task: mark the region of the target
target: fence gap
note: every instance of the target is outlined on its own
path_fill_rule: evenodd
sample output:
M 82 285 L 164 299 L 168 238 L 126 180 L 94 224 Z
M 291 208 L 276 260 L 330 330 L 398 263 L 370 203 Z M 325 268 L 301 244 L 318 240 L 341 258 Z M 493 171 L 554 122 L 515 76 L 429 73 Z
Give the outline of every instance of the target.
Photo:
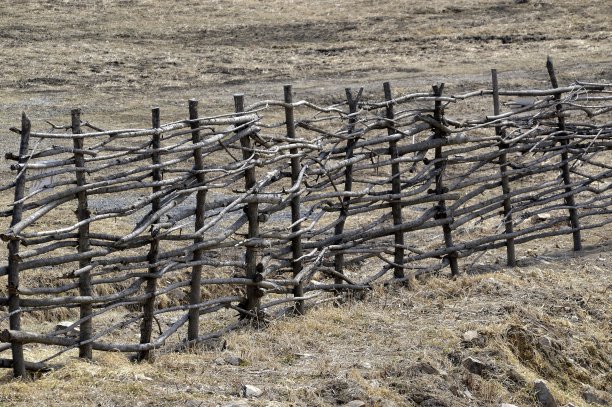
M 398 148 L 396 139 L 389 142 L 389 152 L 392 162 L 391 167 L 392 179 L 391 183 L 392 191 L 392 195 L 398 196 L 390 201 L 392 212 L 394 226 L 403 224 L 401 200 L 399 196 L 401 193 L 401 177 Z M 403 267 L 404 261 L 404 233 L 401 231 L 396 231 L 394 235 L 394 277 L 399 279 L 404 278 L 404 271 Z M 389 136 L 395 134 L 394 111 L 393 103 L 388 103 L 386 108 L 387 130 Z M 385 82 L 383 85 L 385 100 L 389 102 L 393 100 L 390 82 Z
M 157 220 L 151 227 L 151 242 L 147 258 L 149 265 L 148 273 L 153 276 L 148 277 L 145 290 L 147 297 L 144 302 L 143 307 L 143 318 L 141 326 L 141 333 L 140 344 L 146 344 L 151 342 L 155 304 L 156 298 L 157 278 L 156 276 L 159 271 L 159 267 L 155 266 L 158 260 L 159 252 L 159 241 L 158 236 L 159 232 L 156 228 Z M 161 146 L 161 133 L 155 132 L 152 136 L 151 142 L 152 154 L 152 163 L 154 167 L 152 171 L 152 178 L 154 183 L 162 182 L 162 171 L 160 167 L 161 162 L 160 157 L 159 150 Z M 152 129 L 160 129 L 160 109 L 156 107 L 152 109 Z M 157 195 L 152 201 L 151 206 L 152 215 L 161 209 L 160 199 Z M 146 360 L 150 358 L 150 350 L 143 350 L 138 355 L 138 360 Z M 155 184 L 152 188 L 152 194 L 157 194 L 162 188 Z
M 19 290 L 20 279 L 19 272 L 19 257 L 20 243 L 19 238 L 15 236 L 8 242 L 8 260 L 7 271 L 8 277 L 7 288 L 8 294 L 9 326 L 10 330 L 15 331 L 21 331 L 21 316 Z M 22 114 L 21 127 L 21 136 L 18 160 L 19 165 L 19 171 L 15 182 L 14 201 L 12 213 L 11 227 L 20 222 L 22 218 L 24 205 L 21 201 L 24 196 L 27 170 L 26 166 L 28 159 L 28 150 L 31 126 L 30 122 L 25 113 Z M 26 373 L 23 346 L 20 342 L 11 341 L 13 371 L 14 377 L 25 377 Z
M 194 262 L 192 269 L 189 295 L 190 305 L 195 305 L 201 303 L 201 278 L 203 266 L 199 263 L 202 259 L 204 249 L 197 248 L 193 253 L 192 261 Z M 204 226 L 206 193 L 206 189 L 199 189 L 196 193 L 195 230 L 199 230 Z M 199 335 L 199 318 L 200 312 L 199 308 L 195 307 L 189 310 L 188 315 L 188 340 L 193 341 L 197 339 Z M 202 171 L 203 167 L 202 147 L 197 147 L 193 150 L 194 164 L 194 170 L 198 187 L 202 187 L 205 183 L 205 177 Z M 195 129 L 199 127 L 198 118 L 198 101 L 194 99 L 190 99 L 188 104 L 189 108 L 190 129 Z M 201 142 L 200 130 L 194 130 L 192 133 L 192 143 L 195 145 Z M 200 236 L 194 238 L 194 246 L 203 242 L 204 238 Z
M 299 274 L 303 266 L 301 258 L 303 254 L 301 236 L 299 233 L 301 229 L 301 225 L 299 221 L 301 216 L 300 212 L 301 200 L 297 190 L 291 200 L 291 210 L 292 232 L 293 236 L 291 241 L 292 255 L 292 271 L 294 277 Z M 296 139 L 294 113 L 292 91 L 292 85 L 284 85 L 285 116 L 287 135 L 288 139 Z M 291 174 L 292 186 L 295 186 L 299 179 L 301 168 L 299 153 L 299 148 L 290 148 L 291 160 Z M 294 297 L 303 297 L 304 291 L 302 282 L 301 282 L 293 288 L 293 293 Z M 295 304 L 295 310 L 300 315 L 304 315 L 304 300 L 298 300 Z
M 84 149 L 84 138 L 76 136 L 73 140 L 76 181 L 78 187 L 86 185 L 85 164 L 83 151 Z M 93 328 L 93 322 L 91 318 L 92 310 L 92 304 L 80 304 L 80 318 L 84 319 L 80 326 L 80 343 L 91 339 Z M 77 217 L 79 222 L 86 221 L 90 216 L 86 189 L 77 193 L 78 206 L 77 209 Z M 86 222 L 78 227 L 78 253 L 84 253 L 90 251 L 89 230 L 89 223 Z M 93 296 L 90 271 L 88 270 L 79 274 L 79 294 L 82 296 Z M 81 128 L 80 109 L 73 109 L 71 112 L 71 123 L 72 133 L 77 135 L 82 133 Z M 88 359 L 92 359 L 92 347 L 91 343 L 88 343 L 79 345 L 79 357 Z M 88 258 L 79 260 L 79 269 L 83 270 L 86 267 L 91 264 L 91 259 Z
M 246 204 L 246 211 L 248 222 L 248 229 L 247 240 L 257 238 L 259 234 L 258 205 L 257 200 L 252 200 Z M 245 259 L 246 271 L 246 277 L 255 281 L 258 276 L 257 253 L 256 249 L 250 243 L 246 245 Z M 260 305 L 260 300 L 262 293 L 258 287 L 249 284 L 246 288 L 247 297 L 245 306 L 247 310 L 254 311 L 257 315 Z M 240 138 L 243 157 L 244 161 L 254 159 L 253 154 L 254 154 L 249 134 L 248 133 Z M 245 180 L 245 190 L 247 191 L 254 187 L 256 183 L 255 166 L 250 164 L 244 172 Z M 244 94 L 234 94 L 235 112 L 238 114 L 244 112 Z M 252 195 L 257 196 L 257 191 L 254 191 Z
M 505 197 L 503 201 L 503 218 L 506 234 L 513 234 L 513 222 L 511 201 L 510 194 L 511 193 L 509 179 L 507 172 L 508 168 L 507 157 L 507 150 L 509 146 L 506 142 L 500 141 L 499 146 L 500 154 L 499 161 L 501 177 L 502 191 Z M 496 69 L 492 69 L 493 106 L 494 114 L 496 116 L 500 114 L 499 89 L 497 71 Z M 507 265 L 513 267 L 516 265 L 516 260 L 514 238 L 510 237 L 506 239 Z M 495 134 L 502 139 L 506 134 L 498 124 L 495 128 Z
M 353 157 L 353 152 L 357 139 L 352 136 L 355 124 L 357 121 L 356 114 L 358 101 L 364 88 L 361 88 L 356 97 L 353 97 L 352 92 L 350 88 L 345 88 L 346 97 L 349 108 L 349 116 L 347 134 L 347 146 L 345 156 L 347 160 Z M 345 196 L 342 198 L 339 218 L 334 228 L 334 235 L 337 236 L 343 233 L 346 220 L 348 213 L 350 202 L 350 196 Z M 352 191 L 353 175 L 353 164 L 346 165 L 345 174 L 344 192 L 348 192 Z M 340 274 L 344 274 L 344 253 L 337 253 L 334 257 L 334 270 Z M 334 285 L 341 285 L 345 281 L 340 277 L 334 276 Z M 335 242 L 342 243 L 342 238 Z
M 442 154 L 442 147 L 438 145 L 435 149 L 436 186 L 435 191 L 436 195 L 440 195 L 448 192 L 443 183 L 443 176 L 446 165 L 446 160 Z M 447 256 L 451 270 L 451 274 L 455 276 L 459 274 L 457 255 L 457 251 L 452 251 Z M 444 223 L 442 226 L 444 237 L 446 247 L 450 248 L 454 246 L 451 231 L 451 227 L 449 223 Z M 442 123 L 444 113 L 441 100 L 436 100 L 434 106 L 434 118 L 437 123 Z M 437 206 L 438 212 L 435 219 L 449 219 L 446 207 L 446 203 L 444 199 L 440 199 Z M 432 86 L 435 97 L 441 97 L 445 83 L 440 84 Z M 434 130 L 434 138 L 438 139 L 442 138 L 446 138 L 446 134 L 440 129 L 437 126 Z
M 563 148 L 561 155 L 561 174 L 565 188 L 565 192 L 567 195 L 564 199 L 565 205 L 569 207 L 569 213 L 570 223 L 573 230 L 573 251 L 581 251 L 582 249 L 580 224 L 575 202 L 575 198 L 572 191 L 567 148 L 569 141 L 567 138 L 565 119 L 563 115 L 561 101 L 561 94 L 557 93 L 554 97 L 556 104 L 556 109 L 558 120 L 558 127 L 561 133 L 558 137 L 560 143 Z M 546 64 L 551 83 L 553 88 L 558 88 L 558 83 L 554 69 L 552 58 L 549 56 Z

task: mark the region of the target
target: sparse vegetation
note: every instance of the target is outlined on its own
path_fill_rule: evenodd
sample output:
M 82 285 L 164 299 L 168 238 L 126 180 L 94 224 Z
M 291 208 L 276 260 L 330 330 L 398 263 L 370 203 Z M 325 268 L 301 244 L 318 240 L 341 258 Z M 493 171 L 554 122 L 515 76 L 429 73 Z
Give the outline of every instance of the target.
M 231 104 L 231 92 L 245 92 L 249 98 L 280 98 L 282 83 L 292 82 L 298 96 L 316 99 L 352 84 L 366 85 L 366 93 L 380 92 L 380 81 L 391 80 L 399 91 L 427 88 L 434 81 L 445 80 L 450 93 L 469 83 L 487 84 L 489 67 L 499 68 L 504 87 L 548 84 L 543 62 L 547 53 L 555 56 L 560 79 L 612 80 L 608 19 L 612 12 L 610 2 L 538 1 L 399 1 L 374 4 L 368 1 L 264 2 L 249 0 L 226 2 L 166 2 L 139 0 L 88 4 L 76 1 L 3 3 L 0 30 L 0 54 L 6 66 L 0 76 L 0 122 L 5 129 L 16 124 L 21 109 L 36 111 L 36 119 L 64 123 L 72 107 L 81 106 L 93 124 L 112 113 L 116 124 L 148 123 L 148 107 L 158 103 L 169 117 L 186 116 L 185 99 L 197 96 L 213 110 Z M 247 405 L 341 405 L 357 399 L 374 406 L 410 405 L 483 406 L 511 403 L 519 406 L 535 404 L 533 381 L 544 378 L 560 404 L 586 405 L 585 388 L 612 404 L 612 344 L 610 336 L 610 227 L 587 232 L 585 254 L 571 255 L 570 238 L 519 247 L 519 268 L 489 266 L 500 262 L 501 254 L 493 250 L 455 281 L 443 275 L 418 281 L 412 289 L 376 287 L 367 297 L 337 306 L 326 302 L 302 317 L 277 320 L 265 329 L 243 329 L 188 353 L 155 354 L 154 363 L 129 363 L 123 355 L 95 353 L 92 364 L 65 354 L 66 368 L 41 375 L 31 382 L 14 381 L 7 369 L 0 385 L 0 405 L 225 405 L 238 400 L 242 384 L 253 384 L 265 391 L 260 398 L 249 400 Z M 72 316 L 63 314 L 39 316 L 41 325 Z M 472 374 L 463 361 L 471 357 L 484 364 Z M 33 345 L 26 350 L 33 360 L 45 356 L 44 350 Z M 237 365 L 226 362 L 227 355 L 241 358 Z M 472 341 L 463 338 L 468 330 L 478 333 Z M 11 177 L 3 159 L 0 175 Z M 15 151 L 5 138 L 0 145 Z M 491 107 L 472 106 L 487 112 Z

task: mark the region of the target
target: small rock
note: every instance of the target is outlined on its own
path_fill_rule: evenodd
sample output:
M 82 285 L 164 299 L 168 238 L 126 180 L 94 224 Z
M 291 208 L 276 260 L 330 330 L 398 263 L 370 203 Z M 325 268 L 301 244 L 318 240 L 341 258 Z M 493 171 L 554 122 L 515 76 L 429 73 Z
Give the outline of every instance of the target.
M 429 363 L 427 362 L 420 362 L 412 367 L 412 369 L 415 373 L 434 374 L 438 374 L 438 370 Z
M 551 215 L 547 213 L 541 213 L 533 216 L 529 219 L 533 222 L 531 223 L 538 223 L 543 222 L 549 219 L 550 219 Z
M 471 357 L 468 357 L 464 359 L 462 363 L 465 368 L 472 373 L 479 375 L 483 375 L 481 374 L 487 369 L 487 365 L 483 362 L 475 358 Z
M 472 393 L 468 390 L 467 389 L 463 391 L 464 398 L 465 397 L 469 399 L 473 399 L 473 397 Z
M 239 357 L 231 355 L 229 355 L 224 358 L 224 362 L 225 362 L 230 365 L 235 366 L 241 366 L 244 362 L 244 360 Z
M 263 390 L 262 390 L 257 387 L 250 385 L 246 384 L 248 385 L 243 385 L 242 390 L 242 396 L 246 398 L 255 397 L 259 397 L 263 394 Z
M 366 403 L 364 401 L 360 400 L 353 400 L 345 404 L 346 407 L 361 407 L 366 406 Z
M 462 353 L 458 349 L 447 354 L 447 356 L 449 360 L 452 364 L 456 366 L 460 364 L 462 360 Z
M 516 405 L 507 403 L 503 403 L 498 407 L 517 407 Z
M 363 369 L 368 369 L 368 370 L 372 368 L 372 364 L 368 362 L 361 362 L 359 363 L 358 363 L 357 367 Z
M 543 407 L 558 407 L 558 404 L 555 399 L 551 392 L 543 380 L 538 379 L 534 383 L 534 388 L 536 395 L 537 400 L 539 405 Z
M 600 395 L 598 391 L 589 386 L 585 385 L 582 390 L 582 394 L 581 395 L 583 399 L 587 402 L 591 404 L 608 405 L 608 401 L 603 397 L 605 396 Z
M 149 381 L 153 381 L 153 379 L 152 378 L 142 374 L 135 374 L 134 376 L 135 380 L 139 380 L 140 381 L 144 380 Z
M 548 351 L 552 350 L 552 342 L 550 338 L 546 336 L 541 336 L 538 341 L 540 346 L 543 350 Z
M 224 405 L 221 407 L 249 407 L 249 403 L 245 401 L 235 401 Z
M 463 335 L 463 340 L 467 342 L 470 342 L 475 340 L 479 338 L 479 334 L 478 331 L 474 330 L 468 330 L 470 331 L 466 331 Z
M 478 331 L 474 330 L 470 330 L 463 333 L 463 338 L 462 345 L 467 348 L 470 348 L 475 346 L 480 347 L 484 347 L 486 344 L 486 338 L 478 333 Z
M 61 321 L 56 324 L 55 329 L 56 332 L 68 329 L 70 326 L 74 324 L 74 321 Z M 79 326 L 78 325 L 69 329 L 65 334 L 67 336 L 78 336 L 80 332 Z

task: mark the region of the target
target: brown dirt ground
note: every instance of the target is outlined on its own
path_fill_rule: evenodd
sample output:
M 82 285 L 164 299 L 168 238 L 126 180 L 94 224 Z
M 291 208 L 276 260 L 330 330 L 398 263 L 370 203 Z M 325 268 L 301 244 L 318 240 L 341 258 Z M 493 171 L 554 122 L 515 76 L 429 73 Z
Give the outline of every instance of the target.
M 8 127 L 17 125 L 22 109 L 32 117 L 36 129 L 46 128 L 45 120 L 66 124 L 72 107 L 82 107 L 87 121 L 108 128 L 148 125 L 150 106 L 159 105 L 168 121 L 186 116 L 186 99 L 195 97 L 214 114 L 231 110 L 231 93 L 244 92 L 248 101 L 281 97 L 283 83 L 293 83 L 297 97 L 329 104 L 341 97 L 344 86 L 366 86 L 366 93 L 380 97 L 383 80 L 391 80 L 397 93 L 428 89 L 433 82 L 445 81 L 449 93 L 489 86 L 489 68 L 498 68 L 502 87 L 547 86 L 545 56 L 553 56 L 562 84 L 578 79 L 612 81 L 610 22 L 612 4 L 604 0 L 577 2 L 571 0 L 518 2 L 509 0 L 415 1 L 320 0 L 307 2 L 273 0 L 179 1 L 134 0 L 85 2 L 68 0 L 12 2 L 0 0 L 0 127 L 4 130 L 0 150 L 15 150 L 15 138 L 8 135 Z M 94 364 L 68 358 L 69 367 L 43 376 L 33 383 L 12 381 L 7 373 L 0 386 L 0 405 L 224 405 L 236 400 L 242 383 L 254 384 L 265 391 L 261 398 L 248 401 L 249 405 L 340 405 L 358 398 L 369 405 L 484 406 L 502 403 L 534 405 L 533 379 L 544 378 L 561 404 L 588 405 L 582 396 L 587 385 L 600 397 L 612 404 L 612 362 L 610 282 L 610 227 L 584 233 L 588 249 L 580 256 L 570 254 L 570 237 L 519 246 L 520 267 L 511 269 L 497 265 L 504 260 L 500 250 L 486 253 L 469 269 L 479 272 L 453 280 L 438 276 L 421 282 L 413 289 L 377 290 L 366 298 L 337 307 L 327 304 L 314 309 L 305 317 L 277 321 L 265 330 L 246 330 L 227 335 L 228 350 L 221 352 L 219 343 L 190 354 L 160 354 L 154 364 L 129 364 L 122 355 L 97 355 Z M 468 372 L 461 362 L 471 355 L 487 365 L 481 375 Z M 467 330 L 477 330 L 480 337 L 471 344 L 461 340 Z M 239 367 L 222 362 L 228 354 L 244 359 Z M 28 351 L 33 360 L 43 351 L 32 346 Z M 5 160 L 0 175 L 8 178 Z

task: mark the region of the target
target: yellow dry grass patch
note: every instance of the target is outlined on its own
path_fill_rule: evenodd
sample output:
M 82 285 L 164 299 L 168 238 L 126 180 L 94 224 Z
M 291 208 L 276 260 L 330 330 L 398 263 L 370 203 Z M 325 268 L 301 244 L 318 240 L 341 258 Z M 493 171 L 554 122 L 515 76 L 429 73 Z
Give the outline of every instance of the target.
M 130 364 L 123 355 L 96 353 L 94 363 L 76 360 L 73 354 L 64 356 L 65 367 L 26 383 L 11 380 L 7 371 L 0 389 L 0 400 L 9 405 L 28 405 L 35 401 L 60 401 L 58 405 L 161 405 L 193 403 L 197 405 L 223 405 L 238 399 L 242 384 L 252 384 L 265 391 L 261 398 L 249 401 L 250 405 L 331 405 L 361 399 L 372 405 L 417 405 L 427 399 L 435 399 L 448 405 L 467 406 L 476 401 L 488 405 L 504 402 L 526 405 L 533 404 L 532 381 L 544 378 L 558 401 L 582 405 L 581 393 L 583 382 L 602 392 L 610 391 L 611 346 L 608 328 L 610 323 L 609 296 L 610 279 L 604 265 L 609 254 L 603 241 L 603 247 L 592 249 L 583 256 L 560 255 L 553 264 L 546 264 L 544 259 L 520 257 L 525 266 L 457 278 L 433 277 L 417 283 L 412 291 L 402 288 L 377 289 L 362 301 L 353 300 L 338 306 L 328 303 L 313 309 L 305 316 L 275 320 L 264 329 L 246 328 L 232 333 L 203 347 L 184 353 L 157 352 L 153 363 Z M 482 375 L 470 374 L 461 363 L 468 356 L 485 362 L 487 368 Z M 477 342 L 465 343 L 463 333 L 474 329 L 480 334 Z M 44 355 L 34 347 L 26 347 L 32 361 Z M 237 366 L 226 362 L 228 355 L 241 358 Z

